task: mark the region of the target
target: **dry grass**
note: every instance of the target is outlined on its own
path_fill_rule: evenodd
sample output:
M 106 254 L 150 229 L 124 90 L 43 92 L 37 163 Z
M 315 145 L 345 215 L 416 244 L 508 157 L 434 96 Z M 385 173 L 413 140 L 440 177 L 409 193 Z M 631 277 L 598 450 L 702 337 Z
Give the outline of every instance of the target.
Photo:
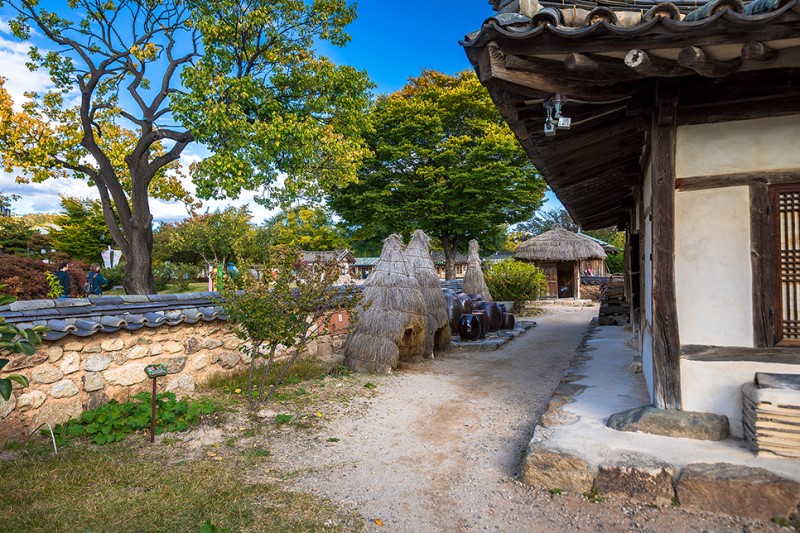
M 289 493 L 270 483 L 246 483 L 244 473 L 269 459 L 259 456 L 227 458 L 223 461 L 198 460 L 173 463 L 165 451 L 151 448 L 137 450 L 126 443 L 104 446 L 84 446 L 66 450 L 56 455 L 23 458 L 0 464 L 0 472 L 4 485 L 0 495 L 0 506 L 4 532 L 118 531 L 197 531 L 206 520 L 232 531 L 311 531 L 330 530 L 333 523 L 340 532 L 360 529 L 363 523 L 361 517 L 339 511 L 331 504 L 311 495 Z

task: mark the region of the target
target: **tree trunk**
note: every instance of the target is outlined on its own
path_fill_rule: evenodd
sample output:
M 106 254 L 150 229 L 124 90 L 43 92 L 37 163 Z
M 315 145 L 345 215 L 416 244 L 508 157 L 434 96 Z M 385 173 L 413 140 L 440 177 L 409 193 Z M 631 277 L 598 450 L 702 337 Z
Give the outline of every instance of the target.
M 155 294 L 156 290 L 152 270 L 152 252 L 153 242 L 152 225 L 142 229 L 136 229 L 126 235 L 129 250 L 126 259 L 123 284 L 127 294 Z
M 444 236 L 441 240 L 445 256 L 445 279 L 450 280 L 455 279 L 455 262 L 456 242 L 448 236 Z

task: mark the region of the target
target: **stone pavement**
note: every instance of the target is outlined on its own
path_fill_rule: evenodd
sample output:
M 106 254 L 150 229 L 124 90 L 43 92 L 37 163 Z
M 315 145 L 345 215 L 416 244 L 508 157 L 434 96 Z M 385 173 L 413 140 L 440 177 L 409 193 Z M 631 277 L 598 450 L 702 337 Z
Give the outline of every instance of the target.
M 756 457 L 740 439 L 710 441 L 617 431 L 605 426 L 610 415 L 650 403 L 643 377 L 632 362 L 636 352 L 626 344 L 631 338 L 630 330 L 613 326 L 591 326 L 587 340 L 579 349 L 534 432 L 523 465 L 523 480 L 531 485 L 579 493 L 597 492 L 657 504 L 677 503 L 686 507 L 762 519 L 789 518 L 800 502 L 800 461 L 780 458 Z

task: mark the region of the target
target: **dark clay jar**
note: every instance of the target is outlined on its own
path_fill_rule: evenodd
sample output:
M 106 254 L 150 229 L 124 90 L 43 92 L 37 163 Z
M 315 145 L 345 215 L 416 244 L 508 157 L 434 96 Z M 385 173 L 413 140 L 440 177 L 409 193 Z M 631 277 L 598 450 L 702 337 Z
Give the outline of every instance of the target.
M 472 312 L 473 308 L 473 303 L 471 299 L 464 293 L 460 293 L 455 296 L 460 300 L 463 309 L 463 313 L 468 314 Z
M 464 313 L 464 310 L 461 301 L 454 292 L 451 293 L 445 292 L 444 295 L 446 303 L 446 308 L 448 315 L 449 324 L 452 335 L 459 335 L 461 317 Z
M 502 329 L 513 329 L 515 325 L 515 318 L 514 314 L 510 313 L 503 313 L 503 318 Z
M 486 315 L 485 311 L 481 310 L 473 310 L 472 314 L 478 318 L 481 326 L 480 339 L 484 339 L 490 327 L 489 320 L 488 316 Z
M 489 331 L 495 331 L 501 329 L 503 317 L 500 308 L 496 302 L 479 302 L 473 305 L 473 309 L 483 310 L 488 318 L 489 322 Z
M 481 327 L 480 320 L 474 314 L 463 314 L 460 319 L 459 334 L 461 341 L 474 341 L 479 339 L 481 335 Z

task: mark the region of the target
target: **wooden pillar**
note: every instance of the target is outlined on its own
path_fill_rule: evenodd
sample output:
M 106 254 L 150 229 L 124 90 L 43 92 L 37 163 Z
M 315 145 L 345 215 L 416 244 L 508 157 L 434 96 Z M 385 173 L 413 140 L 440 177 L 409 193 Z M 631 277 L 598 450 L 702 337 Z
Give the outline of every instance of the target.
M 574 283 L 573 281 L 574 291 L 574 300 L 580 300 L 580 261 L 575 261 L 573 268 L 573 275 Z
M 652 327 L 653 342 L 654 404 L 658 409 L 681 410 L 680 372 L 680 340 L 678 328 L 674 263 L 675 245 L 675 178 L 676 122 L 679 87 L 679 80 L 672 78 L 663 78 L 657 81 L 652 131 L 652 230 L 653 234 L 652 297 L 653 314 Z
M 750 185 L 750 222 L 751 244 L 751 262 L 753 293 L 754 348 L 765 348 L 772 347 L 774 343 L 774 336 L 773 323 L 771 316 L 773 301 L 771 266 L 770 218 L 769 211 L 769 187 L 765 184 Z

